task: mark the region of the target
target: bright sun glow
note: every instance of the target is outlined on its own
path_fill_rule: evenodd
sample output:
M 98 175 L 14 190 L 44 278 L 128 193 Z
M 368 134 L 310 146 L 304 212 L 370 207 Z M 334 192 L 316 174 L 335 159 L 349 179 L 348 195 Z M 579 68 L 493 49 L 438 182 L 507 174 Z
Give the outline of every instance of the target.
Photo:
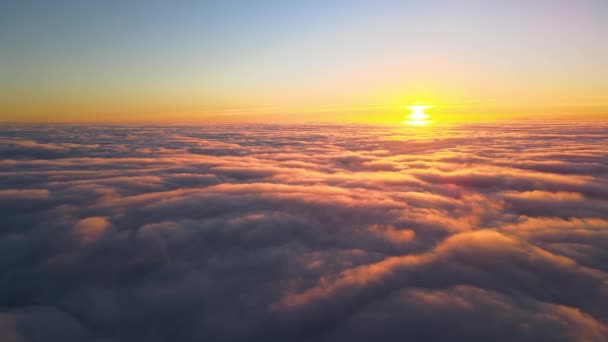
M 430 123 L 429 119 L 428 121 L 429 116 L 424 112 L 426 108 L 430 108 L 433 106 L 421 105 L 416 105 L 414 106 L 406 106 L 405 108 L 411 110 L 411 113 L 407 116 L 407 120 L 403 122 L 404 124 L 418 126 L 422 126 L 426 125 Z

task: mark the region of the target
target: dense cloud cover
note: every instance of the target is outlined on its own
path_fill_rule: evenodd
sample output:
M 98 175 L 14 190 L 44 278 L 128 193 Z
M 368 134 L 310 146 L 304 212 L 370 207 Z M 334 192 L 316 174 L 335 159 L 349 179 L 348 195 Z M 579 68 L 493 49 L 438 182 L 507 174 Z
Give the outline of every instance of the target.
M 608 341 L 608 126 L 603 124 L 538 124 L 409 127 L 308 125 L 286 126 L 261 125 L 181 126 L 5 126 L 0 129 L 0 341 L 370 341 L 514 341 Z

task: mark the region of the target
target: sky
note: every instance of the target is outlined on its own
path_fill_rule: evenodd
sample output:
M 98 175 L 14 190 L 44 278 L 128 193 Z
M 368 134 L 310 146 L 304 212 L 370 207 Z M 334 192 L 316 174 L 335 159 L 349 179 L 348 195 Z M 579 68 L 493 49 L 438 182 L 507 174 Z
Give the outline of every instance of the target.
M 315 121 L 400 122 L 405 112 L 403 106 L 419 103 L 435 106 L 427 111 L 440 121 L 539 118 L 607 119 L 608 111 L 608 2 L 602 0 L 475 1 L 146 1 L 23 1 L 0 2 L 0 122 L 280 122 Z

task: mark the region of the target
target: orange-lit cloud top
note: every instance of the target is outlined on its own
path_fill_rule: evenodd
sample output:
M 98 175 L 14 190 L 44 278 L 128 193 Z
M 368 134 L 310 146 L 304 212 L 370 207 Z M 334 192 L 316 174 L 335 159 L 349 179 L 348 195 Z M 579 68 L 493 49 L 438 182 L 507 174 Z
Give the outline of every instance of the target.
M 100 4 L 64 2 L 51 4 L 20 3 L 4 6 L 0 23 L 1 74 L 0 85 L 0 121 L 85 122 L 249 122 L 332 121 L 401 122 L 403 115 L 402 106 L 418 102 L 436 105 L 432 114 L 442 120 L 491 120 L 499 118 L 561 117 L 608 118 L 608 49 L 604 41 L 608 33 L 608 7 L 604 1 L 541 0 L 532 2 L 492 1 L 373 1 L 360 3 L 348 1 L 311 1 L 289 4 L 279 1 L 228 3 L 222 1 L 198 2 L 180 1 L 150 6 L 112 2 Z

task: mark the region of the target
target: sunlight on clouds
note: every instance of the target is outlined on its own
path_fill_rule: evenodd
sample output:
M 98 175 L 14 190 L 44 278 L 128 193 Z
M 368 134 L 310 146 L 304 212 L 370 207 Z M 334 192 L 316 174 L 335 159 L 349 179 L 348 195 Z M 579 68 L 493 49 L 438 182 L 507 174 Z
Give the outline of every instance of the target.
M 148 125 L 128 126 L 20 125 L 0 127 L 4 143 L 0 147 L 0 248 L 6 281 L 0 283 L 0 300 L 11 304 L 0 316 L 0 339 L 26 338 L 38 331 L 45 339 L 83 341 L 162 341 L 178 332 L 182 341 L 286 340 L 365 341 L 373 338 L 397 342 L 405 336 L 425 336 L 438 340 L 602 340 L 608 339 L 608 252 L 608 175 L 606 123 L 480 124 L 460 126 L 435 123 L 426 126 L 305 124 L 297 125 Z

